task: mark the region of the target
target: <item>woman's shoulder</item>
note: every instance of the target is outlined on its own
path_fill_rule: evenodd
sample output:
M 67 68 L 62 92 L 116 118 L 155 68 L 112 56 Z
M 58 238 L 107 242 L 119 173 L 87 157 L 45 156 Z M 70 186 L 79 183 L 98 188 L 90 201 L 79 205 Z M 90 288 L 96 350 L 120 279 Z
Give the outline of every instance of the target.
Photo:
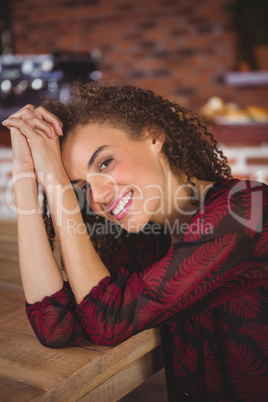
M 227 179 L 214 183 L 209 190 L 206 197 L 205 202 L 207 205 L 214 201 L 219 202 L 220 200 L 224 200 L 227 202 L 231 200 L 236 201 L 240 201 L 254 194 L 254 197 L 267 198 L 268 196 L 268 188 L 267 184 L 257 181 L 253 180 L 239 179 L 233 178 L 235 179 Z
M 254 222 L 267 220 L 268 208 L 268 186 L 264 183 L 252 180 L 228 179 L 230 180 L 224 180 L 218 183 L 214 184 L 207 195 L 202 211 L 203 215 L 214 213 L 221 215 L 230 216 L 238 222 L 243 223 L 254 220 Z
M 209 189 L 204 203 L 190 221 L 187 231 L 183 239 L 184 242 L 202 241 L 211 239 L 216 236 L 222 236 L 227 233 L 237 233 L 248 236 L 252 239 L 257 235 L 262 233 L 263 229 L 268 226 L 268 186 L 263 183 L 251 180 L 228 179 L 216 183 Z

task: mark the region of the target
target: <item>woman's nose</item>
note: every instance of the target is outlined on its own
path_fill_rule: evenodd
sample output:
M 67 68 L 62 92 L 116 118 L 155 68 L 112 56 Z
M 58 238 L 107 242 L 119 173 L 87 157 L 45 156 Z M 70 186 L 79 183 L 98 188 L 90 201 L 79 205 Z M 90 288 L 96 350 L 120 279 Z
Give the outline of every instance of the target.
M 104 204 L 108 205 L 112 198 L 113 194 L 113 186 L 111 181 L 109 181 L 106 177 L 102 177 L 101 176 L 94 178 L 94 180 L 91 180 L 90 186 L 91 190 L 90 194 L 94 202 L 98 204 Z

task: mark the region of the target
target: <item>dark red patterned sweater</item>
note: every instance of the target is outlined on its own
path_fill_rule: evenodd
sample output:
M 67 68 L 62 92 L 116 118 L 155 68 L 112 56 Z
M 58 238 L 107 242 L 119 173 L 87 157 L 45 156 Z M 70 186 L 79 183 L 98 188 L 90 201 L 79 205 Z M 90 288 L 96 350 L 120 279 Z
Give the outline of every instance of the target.
M 164 352 L 169 401 L 267 402 L 268 398 L 268 208 L 268 187 L 260 183 L 234 180 L 224 180 L 210 188 L 203 207 L 192 217 L 187 232 L 181 241 L 170 246 L 163 236 L 138 236 L 135 240 L 128 241 L 110 258 L 108 266 L 113 276 L 104 278 L 76 307 L 71 289 L 66 282 L 62 290 L 40 302 L 31 305 L 26 303 L 27 315 L 38 338 L 43 345 L 55 348 L 73 344 L 85 339 L 101 345 L 110 345 L 120 342 L 141 331 L 153 327 L 160 326 Z

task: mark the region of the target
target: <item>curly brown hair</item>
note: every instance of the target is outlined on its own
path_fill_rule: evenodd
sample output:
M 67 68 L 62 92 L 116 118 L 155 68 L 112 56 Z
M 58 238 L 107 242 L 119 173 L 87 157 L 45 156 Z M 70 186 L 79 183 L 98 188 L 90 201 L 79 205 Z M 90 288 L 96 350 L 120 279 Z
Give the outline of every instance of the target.
M 217 142 L 207 128 L 201 117 L 179 105 L 154 93 L 150 90 L 145 90 L 127 85 L 110 86 L 98 83 L 94 82 L 77 82 L 73 85 L 72 92 L 66 103 L 53 100 L 46 100 L 43 105 L 47 109 L 59 117 L 63 124 L 64 136 L 60 138 L 63 143 L 73 131 L 89 123 L 106 124 L 123 130 L 132 140 L 137 141 L 143 138 L 145 130 L 164 137 L 164 142 L 162 151 L 166 156 L 173 172 L 182 171 L 186 176 L 188 184 L 192 184 L 191 180 L 195 178 L 201 180 L 218 181 L 232 177 L 230 168 L 227 163 L 227 159 L 217 147 Z M 109 246 L 115 247 L 114 241 L 108 236 L 104 236 L 100 245 L 100 238 L 96 236 L 92 240 L 98 250 L 108 250 Z M 86 214 L 82 207 L 82 214 L 85 221 L 92 225 L 95 219 L 103 219 Z M 45 210 L 44 214 L 47 223 L 47 215 Z M 51 229 L 47 230 L 52 233 Z

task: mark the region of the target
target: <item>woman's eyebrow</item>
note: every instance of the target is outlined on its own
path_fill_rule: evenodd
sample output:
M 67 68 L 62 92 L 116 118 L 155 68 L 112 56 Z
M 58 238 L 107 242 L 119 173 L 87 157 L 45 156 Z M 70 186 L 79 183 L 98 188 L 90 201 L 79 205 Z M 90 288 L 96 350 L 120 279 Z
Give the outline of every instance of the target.
M 109 146 L 105 145 L 100 147 L 92 154 L 92 155 L 88 163 L 88 168 L 90 168 L 92 166 L 96 159 L 99 154 Z

